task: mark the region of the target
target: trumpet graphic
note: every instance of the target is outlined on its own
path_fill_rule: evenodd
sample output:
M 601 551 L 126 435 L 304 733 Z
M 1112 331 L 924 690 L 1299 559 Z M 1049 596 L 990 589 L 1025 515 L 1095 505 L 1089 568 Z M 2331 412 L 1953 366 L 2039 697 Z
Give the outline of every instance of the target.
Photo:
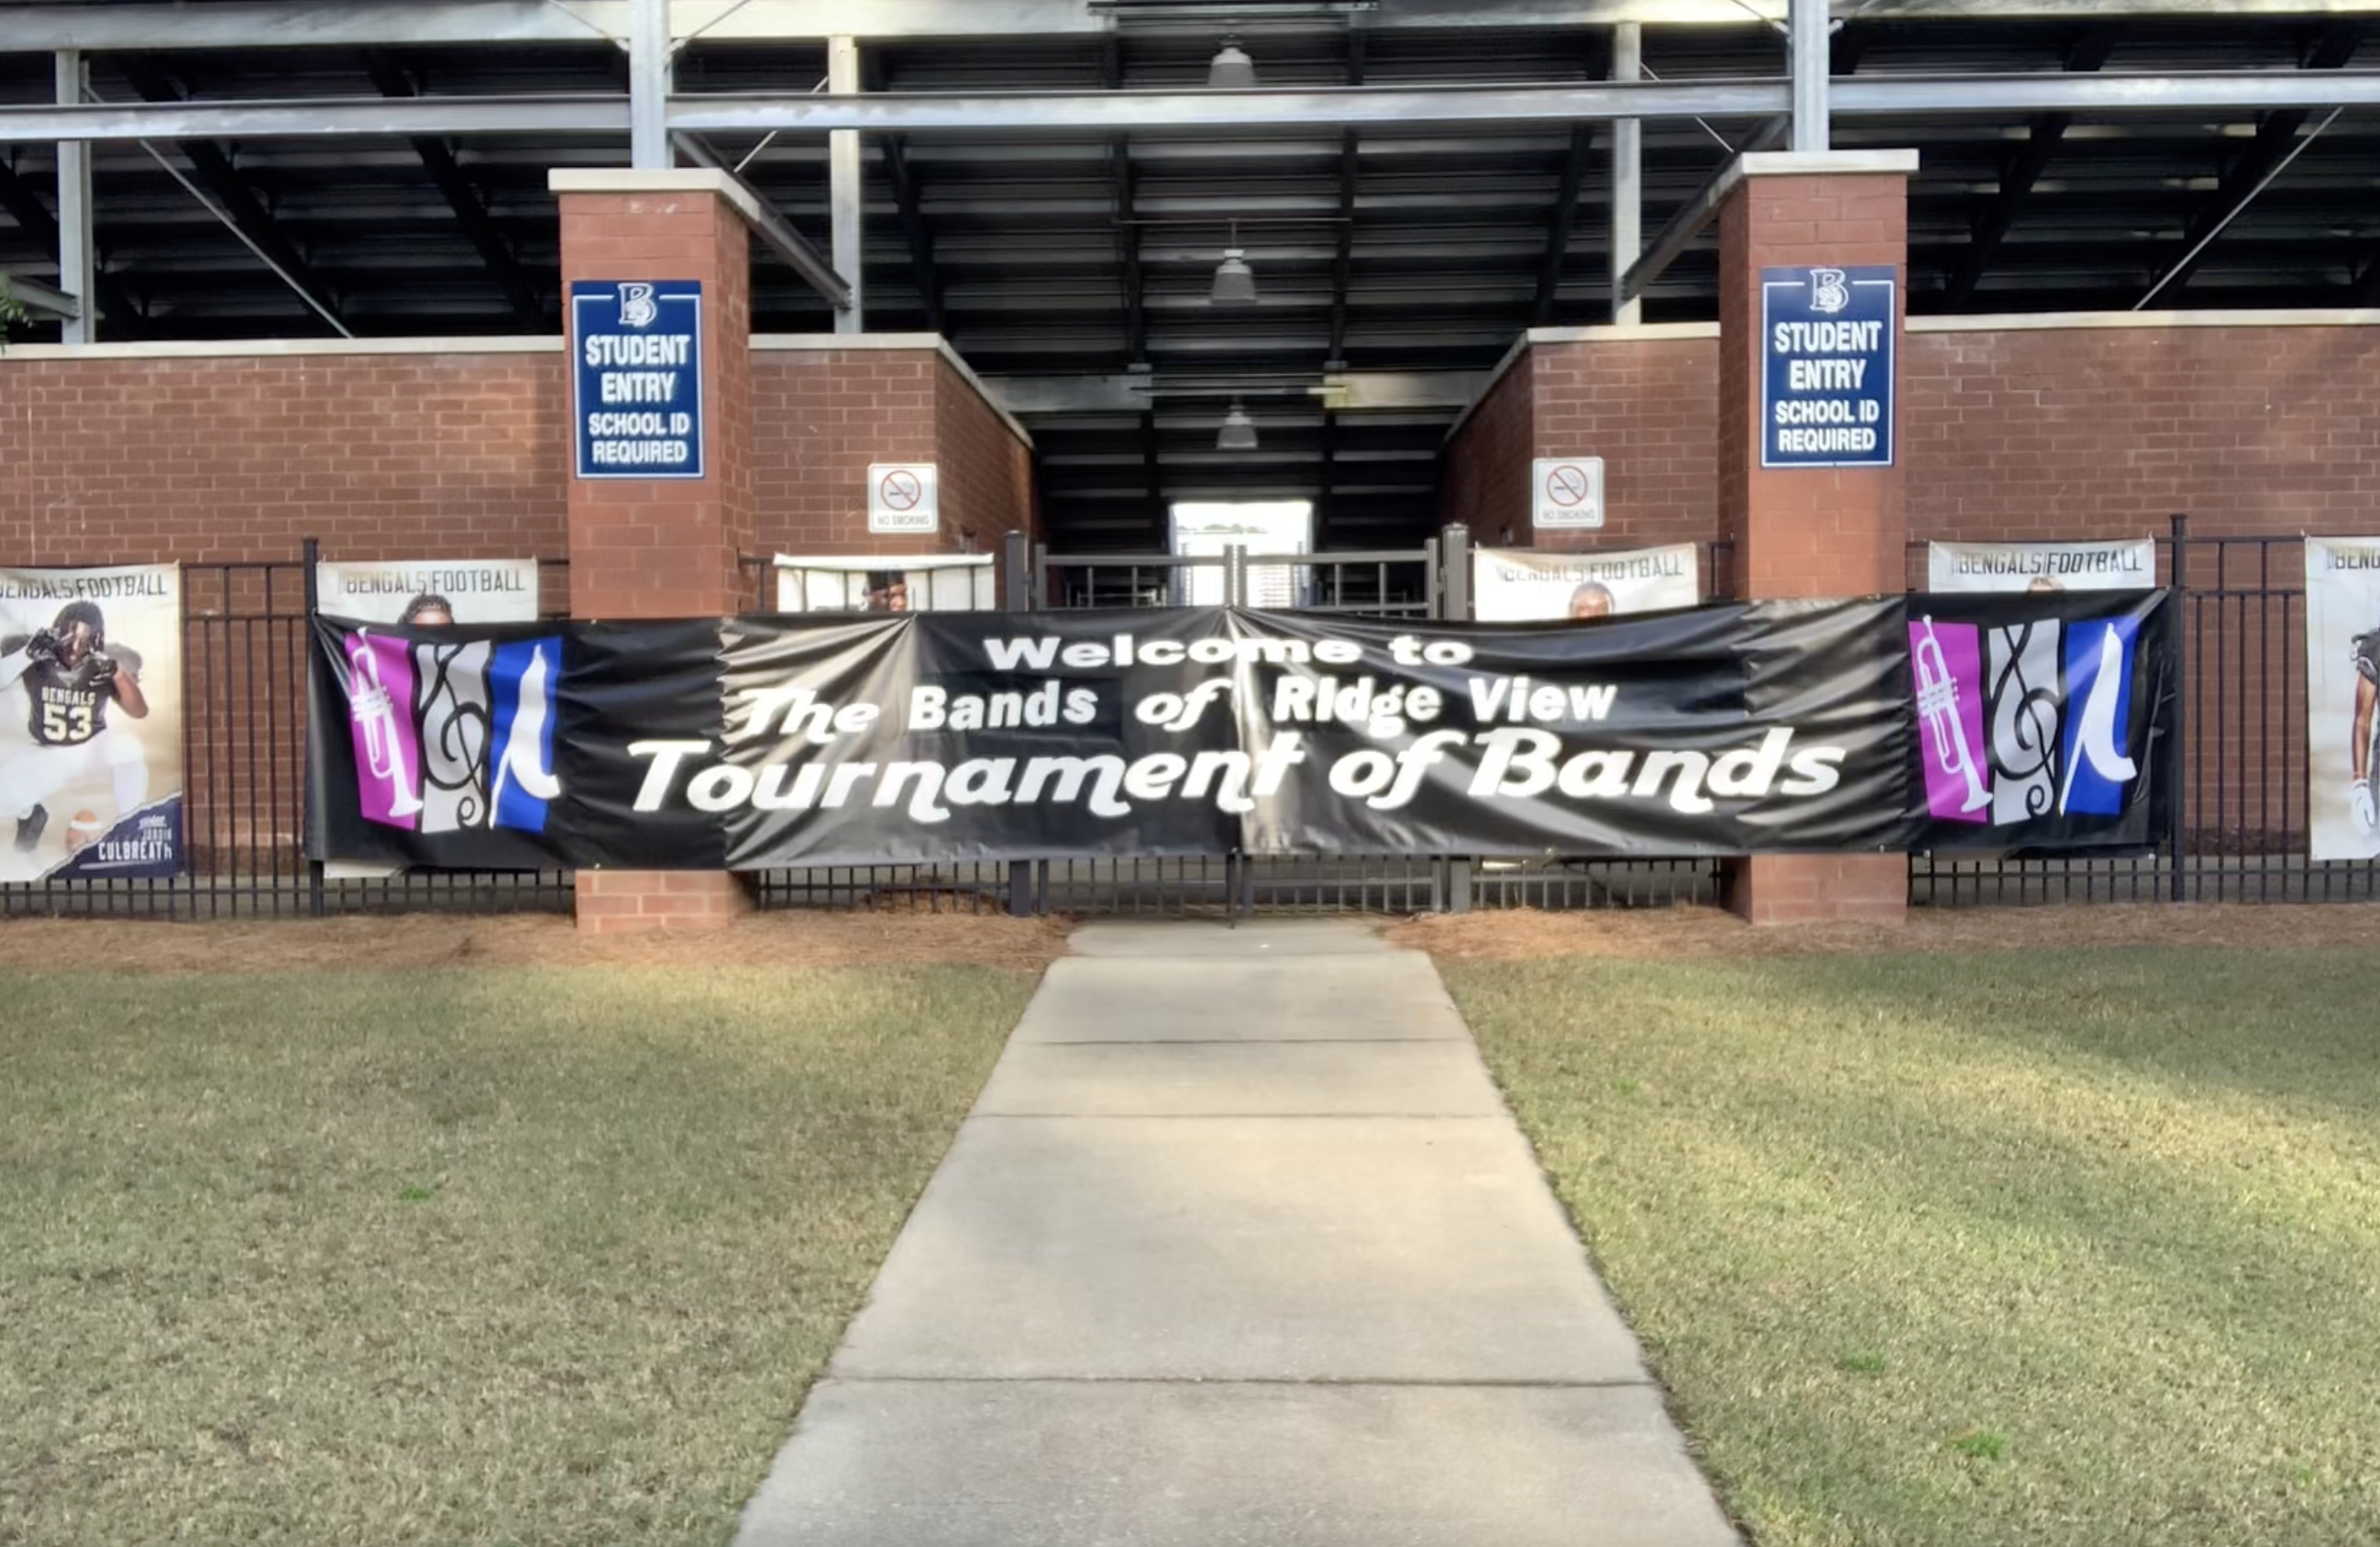
M 376 656 L 366 635 L 349 635 L 350 678 L 347 685 L 352 717 L 364 733 L 368 771 L 392 790 L 389 814 L 394 820 L 412 817 L 423 810 L 409 770 L 405 766 L 405 749 L 393 697 L 383 682 Z
M 1929 615 L 1920 619 L 1925 637 L 1918 642 L 1914 654 L 1918 710 L 1932 731 L 1937 761 L 1945 775 L 1962 780 L 1967 787 L 1963 812 L 1978 811 L 1992 801 L 1967 740 L 1963 722 L 1959 713 L 1959 684 L 1950 671 Z

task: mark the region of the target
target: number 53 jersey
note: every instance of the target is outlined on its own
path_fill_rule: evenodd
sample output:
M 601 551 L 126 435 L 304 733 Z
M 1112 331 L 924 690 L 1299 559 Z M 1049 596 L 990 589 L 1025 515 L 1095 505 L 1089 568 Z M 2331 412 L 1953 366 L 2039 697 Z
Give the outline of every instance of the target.
M 106 708 L 115 692 L 113 682 L 97 680 L 88 658 L 68 669 L 53 661 L 30 664 L 22 678 L 30 700 L 30 736 L 36 744 L 54 747 L 72 747 L 86 744 L 106 728 Z M 127 650 L 115 653 L 119 671 L 138 671 L 138 658 Z

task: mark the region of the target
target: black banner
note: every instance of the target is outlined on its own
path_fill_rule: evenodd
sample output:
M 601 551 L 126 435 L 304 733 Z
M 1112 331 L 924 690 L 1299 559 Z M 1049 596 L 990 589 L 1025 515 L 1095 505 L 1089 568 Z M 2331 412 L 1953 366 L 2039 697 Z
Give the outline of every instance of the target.
M 318 617 L 312 676 L 310 852 L 319 857 L 483 869 L 553 866 L 696 869 L 1245 852 L 1648 855 L 1897 851 L 1927 844 L 2137 843 L 2149 830 L 2150 749 L 2171 706 L 2159 598 L 1958 597 L 1731 604 L 1585 626 L 1374 622 L 1222 608 L 1049 614 L 932 614 L 407 629 Z M 1939 732 L 1973 725 L 1984 807 Z M 2043 773 L 2016 754 L 2046 735 L 2055 739 L 2047 807 L 2032 809 Z M 2011 756 L 2001 761 L 1985 728 L 2006 700 Z

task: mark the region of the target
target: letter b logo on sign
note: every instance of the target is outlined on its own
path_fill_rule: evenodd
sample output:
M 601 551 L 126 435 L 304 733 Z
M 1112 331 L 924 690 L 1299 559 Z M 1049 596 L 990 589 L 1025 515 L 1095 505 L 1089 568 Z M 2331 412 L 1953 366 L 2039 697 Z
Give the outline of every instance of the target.
M 652 285 L 649 283 L 627 283 L 620 286 L 620 323 L 625 327 L 641 329 L 650 328 L 658 318 L 658 308 Z

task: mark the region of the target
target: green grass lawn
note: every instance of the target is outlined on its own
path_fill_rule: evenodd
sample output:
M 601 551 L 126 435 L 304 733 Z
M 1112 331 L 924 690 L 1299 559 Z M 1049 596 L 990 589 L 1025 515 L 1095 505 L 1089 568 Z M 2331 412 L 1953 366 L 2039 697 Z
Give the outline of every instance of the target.
M 1030 993 L 1029 973 L 957 968 L 812 970 L 542 969 L 175 977 L 122 976 L 98 961 L 0 983 L 0 1543 L 722 1543 Z
M 2211 948 L 1446 966 L 1449 983 L 1725 1498 L 1762 1547 L 1872 1542 L 1904 1547 L 2349 1544 L 2380 1541 L 2380 954 Z

